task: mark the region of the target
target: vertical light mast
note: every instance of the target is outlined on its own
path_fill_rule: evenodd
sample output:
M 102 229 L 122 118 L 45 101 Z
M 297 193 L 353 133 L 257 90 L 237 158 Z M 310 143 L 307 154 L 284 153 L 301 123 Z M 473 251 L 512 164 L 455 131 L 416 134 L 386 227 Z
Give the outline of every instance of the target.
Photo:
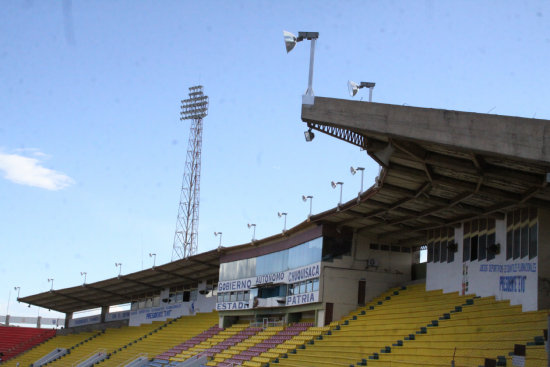
M 187 153 L 177 218 L 172 255 L 172 261 L 189 257 L 197 253 L 200 191 L 201 154 L 203 125 L 201 120 L 208 114 L 209 97 L 203 94 L 203 86 L 199 85 L 189 88 L 189 98 L 181 101 L 181 115 L 180 120 L 184 120 L 188 119 L 192 120 L 188 144 Z

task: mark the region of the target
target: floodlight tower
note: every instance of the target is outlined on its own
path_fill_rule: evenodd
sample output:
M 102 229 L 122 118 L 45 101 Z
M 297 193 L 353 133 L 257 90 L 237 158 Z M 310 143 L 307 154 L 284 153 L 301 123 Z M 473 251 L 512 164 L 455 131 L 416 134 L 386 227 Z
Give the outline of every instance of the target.
M 184 120 L 188 119 L 192 120 L 188 144 L 186 160 L 177 218 L 172 255 L 172 261 L 180 259 L 186 258 L 197 253 L 200 189 L 201 154 L 203 125 L 202 122 L 203 118 L 207 116 L 209 103 L 208 96 L 203 94 L 203 86 L 200 85 L 189 88 L 189 98 L 181 101 L 181 115 L 180 120 Z

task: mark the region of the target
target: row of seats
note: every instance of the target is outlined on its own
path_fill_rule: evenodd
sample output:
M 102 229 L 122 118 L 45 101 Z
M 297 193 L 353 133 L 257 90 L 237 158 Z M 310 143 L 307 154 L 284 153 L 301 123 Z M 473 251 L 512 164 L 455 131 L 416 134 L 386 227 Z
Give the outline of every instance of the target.
M 74 365 L 101 351 L 108 357 L 98 364 L 102 366 L 116 366 L 126 364 L 140 356 L 145 356 L 149 358 L 165 351 L 178 344 L 178 341 L 190 339 L 204 330 L 218 323 L 217 313 L 211 313 L 201 313 L 191 317 L 184 317 L 164 322 L 155 322 L 137 327 L 131 327 L 109 328 L 101 332 L 59 335 L 19 356 L 7 362 L 5 366 L 28 366 L 57 348 L 67 349 L 69 353 L 51 362 L 47 366 L 69 366 Z
M 275 366 L 307 367 L 312 366 L 353 366 L 366 365 L 370 366 L 417 367 L 424 366 L 437 367 L 450 366 L 452 361 L 456 367 L 485 365 L 485 359 L 494 360 L 497 365 L 512 364 L 514 344 L 527 344 L 526 366 L 546 365 L 547 361 L 541 345 L 541 337 L 547 321 L 547 311 L 522 312 L 520 306 L 510 306 L 509 301 L 496 301 L 494 297 L 480 298 L 472 296 L 460 296 L 456 293 L 445 294 L 440 291 L 425 291 L 424 285 L 415 285 L 402 289 L 393 289 L 362 308 L 360 308 L 341 320 L 331 324 L 331 330 L 303 346 L 291 351 L 285 357 L 270 361 Z
M 83 333 L 60 335 L 58 334 L 45 342 L 9 360 L 2 365 L 2 367 L 16 367 L 18 362 L 20 366 L 29 366 L 33 363 L 54 350 L 59 348 L 71 351 L 87 343 L 101 335 L 101 332 L 83 332 Z
M 101 333 L 87 333 L 55 337 L 8 363 L 7 366 L 15 366 L 15 362 L 22 362 L 20 366 L 26 366 L 58 347 L 68 348 L 71 353 L 49 364 L 55 366 L 66 366 L 74 364 L 99 350 L 105 350 L 108 358 L 98 364 L 102 366 L 114 366 L 125 365 L 140 355 L 157 356 L 147 365 L 151 367 L 172 367 L 191 358 L 208 357 L 207 365 L 225 367 L 240 365 L 249 367 L 282 366 L 297 367 L 320 366 L 347 366 L 439 367 L 448 366 L 453 362 L 456 367 L 484 365 L 486 358 L 496 361 L 497 365 L 512 364 L 514 346 L 519 343 L 527 346 L 526 367 L 547 365 L 542 337 L 547 321 L 547 312 L 522 312 L 521 306 L 510 306 L 509 301 L 498 301 L 493 297 L 482 298 L 438 291 L 426 291 L 424 285 L 420 284 L 391 290 L 326 327 L 313 327 L 310 322 L 299 323 L 286 327 L 255 328 L 245 324 L 235 324 L 225 330 L 217 327 L 218 319 L 217 313 L 204 313 L 138 327 L 123 327 L 119 329 L 109 329 Z
M 21 327 L 0 326 L 0 350 L 3 354 L 3 360 L 8 360 L 24 351 L 42 343 L 55 335 L 56 331 L 52 329 L 44 329 Z

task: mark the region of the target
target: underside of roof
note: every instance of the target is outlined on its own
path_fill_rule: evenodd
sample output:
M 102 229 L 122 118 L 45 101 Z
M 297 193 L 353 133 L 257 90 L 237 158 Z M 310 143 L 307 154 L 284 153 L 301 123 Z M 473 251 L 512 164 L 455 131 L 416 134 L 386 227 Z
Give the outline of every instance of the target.
M 213 280 L 217 281 L 219 272 L 219 252 L 214 250 L 149 269 L 89 284 L 84 284 L 80 286 L 50 291 L 17 299 L 20 301 L 45 308 L 67 313 L 107 306 L 127 303 L 140 296 L 157 292 L 163 289 L 175 286 L 196 285 L 199 280 Z
M 381 241 L 413 246 L 422 244 L 426 237 L 426 230 L 446 226 L 459 225 L 461 221 L 481 217 L 503 219 L 506 211 L 518 207 L 526 206 L 550 208 L 550 191 L 548 184 L 550 168 L 546 131 L 550 131 L 550 121 L 390 105 L 315 97 L 315 105 L 303 105 L 302 120 L 311 128 L 360 147 L 382 166 L 375 184 L 357 199 L 312 217 L 313 221 L 330 223 L 340 227 L 346 226 L 374 235 Z

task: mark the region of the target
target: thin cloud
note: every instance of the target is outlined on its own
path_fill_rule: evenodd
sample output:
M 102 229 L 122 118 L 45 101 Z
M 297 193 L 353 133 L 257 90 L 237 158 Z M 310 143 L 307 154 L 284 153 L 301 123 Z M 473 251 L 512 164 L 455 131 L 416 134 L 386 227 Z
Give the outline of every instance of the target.
M 0 151 L 0 172 L 3 172 L 3 177 L 10 181 L 18 184 L 41 188 L 54 191 L 60 190 L 74 184 L 74 180 L 68 176 L 61 172 L 46 168 L 41 165 L 41 160 L 37 158 L 33 158 L 17 154 L 7 154 Z M 33 149 L 33 156 L 43 158 L 47 155 Z

